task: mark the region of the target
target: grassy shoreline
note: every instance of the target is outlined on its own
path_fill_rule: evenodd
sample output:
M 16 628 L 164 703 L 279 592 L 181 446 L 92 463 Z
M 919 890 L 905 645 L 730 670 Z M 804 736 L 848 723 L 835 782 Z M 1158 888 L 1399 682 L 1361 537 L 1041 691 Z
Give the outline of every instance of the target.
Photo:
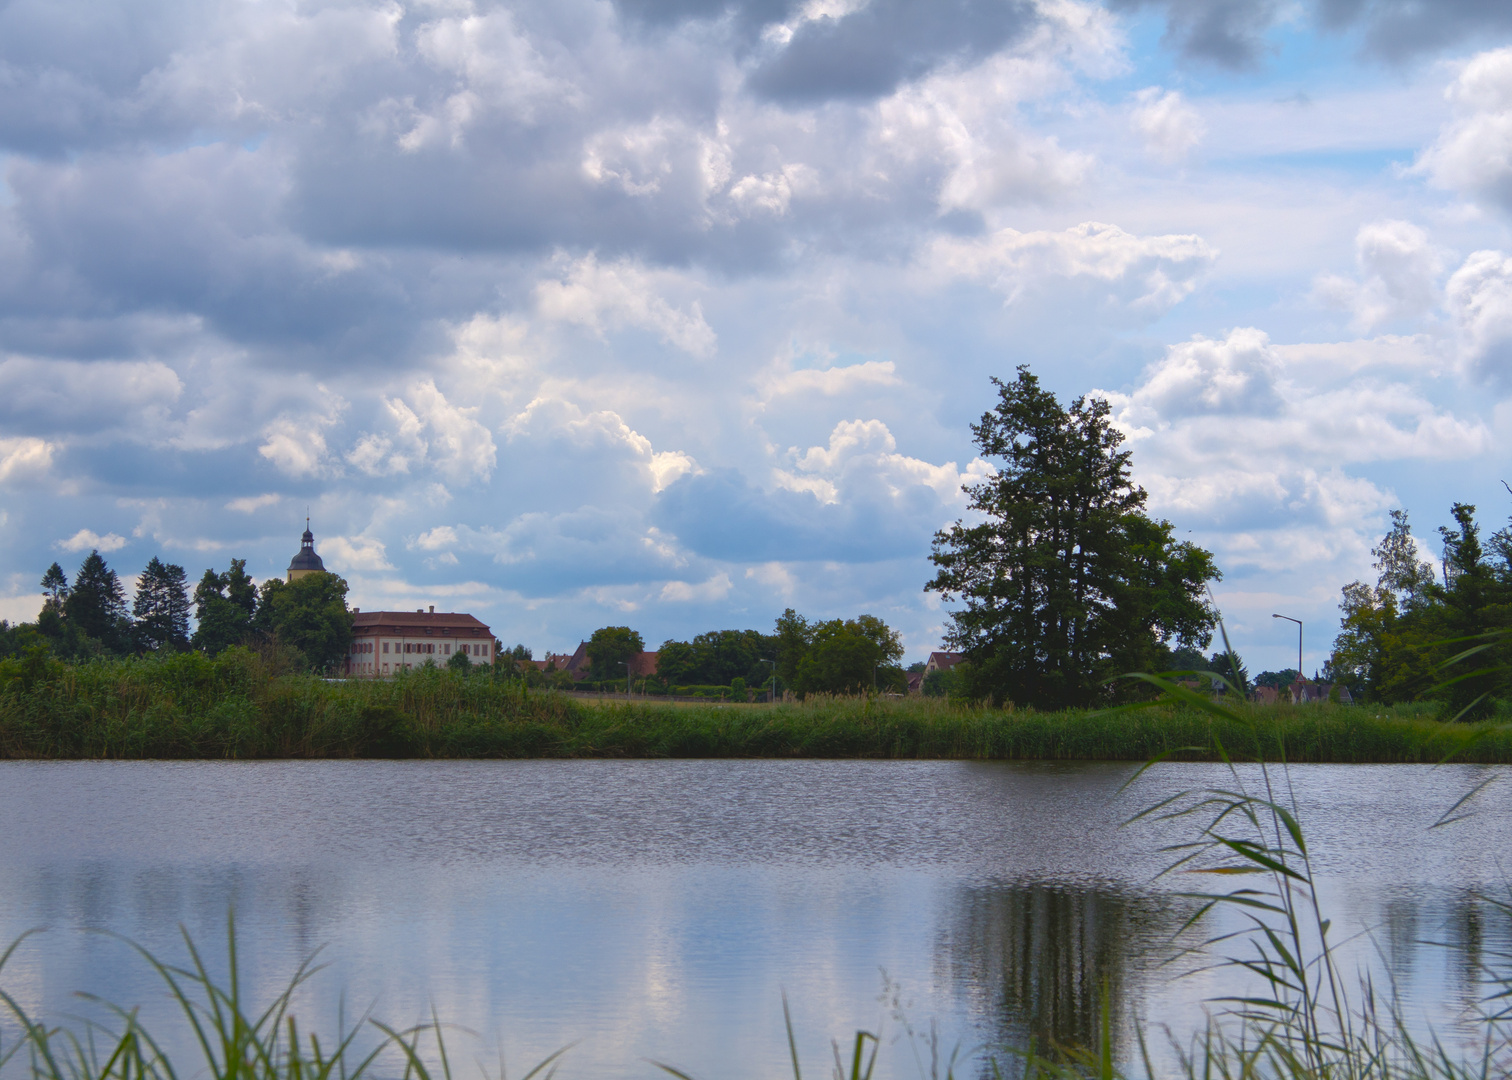
M 924 699 L 831 698 L 771 706 L 573 700 L 566 695 L 442 671 L 420 671 L 387 681 L 326 682 L 311 676 L 273 673 L 255 654 L 235 650 L 212 661 L 193 653 L 160 660 L 65 665 L 49 661 L 0 671 L 0 759 L 513 758 L 708 758 L 729 757 L 1012 760 L 1146 760 L 1166 753 L 1176 760 L 1217 760 L 1220 746 L 1233 758 L 1348 763 L 1512 762 L 1512 724 L 1450 725 L 1436 721 L 1433 706 L 1240 706 L 1237 721 L 1178 706 L 1122 712 L 995 710 Z

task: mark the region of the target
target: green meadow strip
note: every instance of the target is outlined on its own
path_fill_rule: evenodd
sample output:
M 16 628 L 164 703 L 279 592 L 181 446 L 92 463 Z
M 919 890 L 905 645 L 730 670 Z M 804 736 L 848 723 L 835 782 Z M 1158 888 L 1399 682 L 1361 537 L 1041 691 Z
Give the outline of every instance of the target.
M 1512 762 L 1512 724 L 1445 724 L 1436 719 L 1436 706 L 1236 706 L 1216 711 L 1182 700 L 1132 711 L 1043 713 L 916 698 L 823 697 L 775 705 L 658 702 L 655 698 L 587 700 L 481 676 L 426 669 L 385 681 L 327 681 L 304 675 L 271 673 L 256 654 L 233 649 L 213 660 L 191 652 L 166 658 L 67 665 L 48 661 L 0 661 L 0 757 L 13 759 L 500 758 L 690 758 L 729 757 L 1014 760 L 1220 760 L 1225 752 L 1235 759 L 1354 763 Z

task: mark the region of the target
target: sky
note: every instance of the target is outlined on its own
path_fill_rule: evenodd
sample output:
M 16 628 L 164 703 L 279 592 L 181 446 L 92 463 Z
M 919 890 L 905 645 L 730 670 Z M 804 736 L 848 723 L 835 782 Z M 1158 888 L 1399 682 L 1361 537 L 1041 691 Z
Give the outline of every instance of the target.
M 940 646 L 949 608 L 927 592 L 931 536 L 967 511 L 961 486 L 988 475 L 968 428 L 995 400 L 991 381 L 1026 365 L 1065 401 L 1089 393 L 1108 398 L 1152 512 L 1216 555 L 1215 601 L 1251 672 L 1295 664 L 1296 628 L 1272 613 L 1303 619 L 1307 669 L 1321 667 L 1336 632 L 1340 586 L 1373 576 L 1370 550 L 1403 507 L 1429 559 L 1454 502 L 1474 503 L 1488 532 L 1508 521 L 1512 411 L 1512 5 L 1478 0 L 728 0 L 374 0 L 14 0 L 0 5 L 0 617 L 33 619 L 50 562 L 71 573 L 94 547 L 130 582 L 153 555 L 184 566 L 191 581 L 240 557 L 258 579 L 283 575 L 309 514 L 318 550 L 360 608 L 470 610 L 507 643 L 565 652 L 602 625 L 632 625 L 650 646 L 717 628 L 769 628 L 787 606 L 816 619 L 873 613 L 901 631 L 911 661 Z

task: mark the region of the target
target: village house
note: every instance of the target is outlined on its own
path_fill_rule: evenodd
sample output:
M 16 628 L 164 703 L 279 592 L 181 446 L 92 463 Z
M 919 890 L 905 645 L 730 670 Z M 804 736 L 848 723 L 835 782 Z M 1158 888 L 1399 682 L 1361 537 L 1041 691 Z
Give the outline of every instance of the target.
M 545 659 L 531 661 L 541 672 L 554 671 L 566 671 L 574 681 L 582 681 L 589 678 L 591 673 L 591 663 L 586 654 L 587 641 L 581 641 L 574 654 L 547 654 Z M 630 659 L 631 675 L 636 679 L 652 677 L 657 674 L 659 653 L 642 651 Z M 613 673 L 610 678 L 623 677 L 618 673 Z

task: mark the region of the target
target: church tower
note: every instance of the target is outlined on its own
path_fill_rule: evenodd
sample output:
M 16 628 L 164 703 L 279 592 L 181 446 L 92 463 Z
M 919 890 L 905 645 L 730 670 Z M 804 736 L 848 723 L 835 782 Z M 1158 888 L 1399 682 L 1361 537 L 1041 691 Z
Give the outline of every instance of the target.
M 287 579 L 290 583 L 309 574 L 326 572 L 322 560 L 314 550 L 312 533 L 309 527 L 309 520 L 307 517 L 307 526 L 301 538 L 301 549 L 292 559 L 287 572 Z

